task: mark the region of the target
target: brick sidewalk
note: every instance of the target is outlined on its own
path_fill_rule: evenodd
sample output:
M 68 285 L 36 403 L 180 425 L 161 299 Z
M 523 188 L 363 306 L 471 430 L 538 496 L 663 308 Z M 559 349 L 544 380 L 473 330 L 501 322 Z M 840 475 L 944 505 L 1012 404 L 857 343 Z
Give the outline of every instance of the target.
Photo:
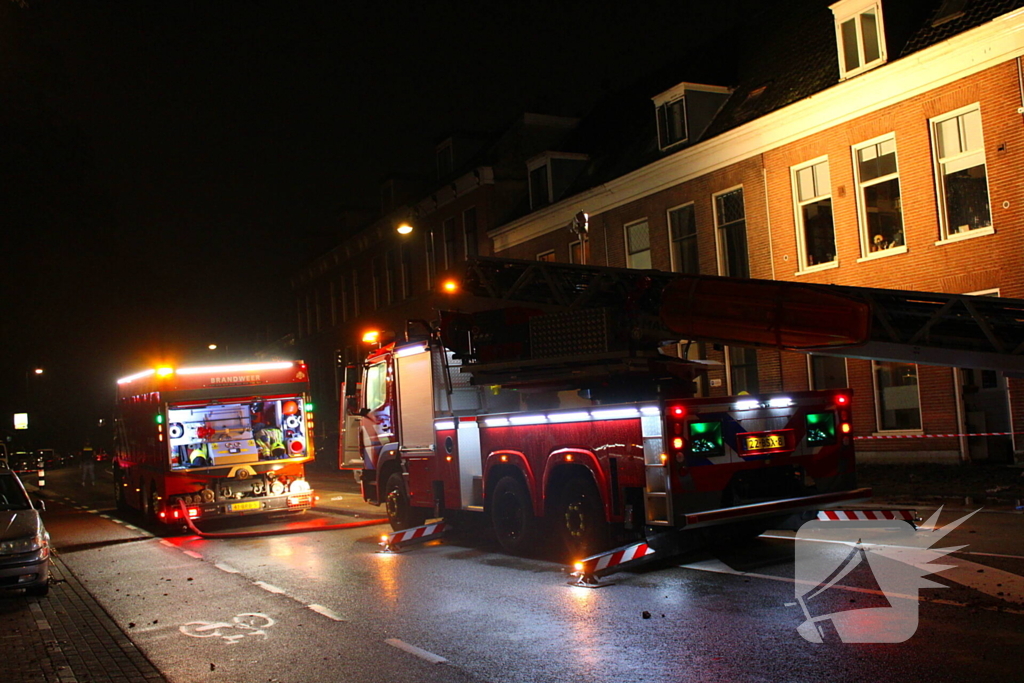
M 0 653 L 3 657 L 0 678 L 5 683 L 95 683 L 162 682 L 166 680 L 145 656 L 117 626 L 99 604 L 84 588 L 58 557 L 54 556 L 51 566 L 51 587 L 49 595 L 43 598 L 26 597 L 13 591 L 0 595 Z

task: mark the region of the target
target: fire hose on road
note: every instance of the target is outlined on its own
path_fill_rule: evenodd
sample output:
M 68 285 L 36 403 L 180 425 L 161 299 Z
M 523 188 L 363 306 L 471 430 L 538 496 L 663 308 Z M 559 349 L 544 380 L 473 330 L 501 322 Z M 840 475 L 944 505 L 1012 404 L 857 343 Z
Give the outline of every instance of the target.
M 220 532 L 216 533 L 204 532 L 196 527 L 188 513 L 187 507 L 183 500 L 178 500 L 186 524 L 192 532 L 203 538 L 212 539 L 243 538 L 302 533 L 320 531 L 337 530 L 373 526 L 388 523 L 388 519 L 372 519 L 338 524 L 315 526 L 292 527 L 283 529 L 239 532 Z

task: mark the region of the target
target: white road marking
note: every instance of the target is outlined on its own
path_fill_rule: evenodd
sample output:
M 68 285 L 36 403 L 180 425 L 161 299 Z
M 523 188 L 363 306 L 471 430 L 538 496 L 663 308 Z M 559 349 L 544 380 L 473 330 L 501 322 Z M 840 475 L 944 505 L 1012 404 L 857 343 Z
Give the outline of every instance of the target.
M 102 518 L 107 519 L 111 519 L 109 515 L 103 514 L 98 515 Z
M 311 604 L 306 606 L 311 610 L 320 614 L 332 620 L 339 622 L 346 621 L 343 618 L 328 608 L 324 606 L 316 604 Z
M 223 571 L 228 573 L 235 574 L 240 573 L 239 570 L 227 564 L 223 563 L 217 563 L 213 566 Z
M 342 496 L 334 496 L 329 499 L 332 501 L 337 501 L 342 500 L 345 498 Z
M 285 590 L 270 584 L 261 581 L 257 581 L 253 583 L 253 584 L 269 592 L 276 594 L 284 594 Z
M 1002 600 L 1024 604 L 1024 577 L 992 567 L 972 562 L 961 557 L 949 557 L 938 562 L 951 568 L 936 572 L 935 576 L 941 577 Z M 916 550 L 911 547 L 900 545 L 872 544 L 863 544 L 900 550 Z M 852 545 L 847 542 L 824 539 L 801 539 L 807 541 L 847 545 Z M 764 535 L 769 538 L 793 540 L 795 538 L 786 536 Z M 991 555 L 990 556 L 1015 558 L 1017 556 Z M 701 567 L 694 566 L 689 568 L 700 569 Z
M 124 526 L 129 529 L 137 531 L 142 531 L 141 529 L 128 523 L 124 523 Z
M 199 553 L 189 550 L 182 550 L 183 553 L 191 557 L 202 560 L 203 556 Z
M 402 650 L 433 664 L 449 662 L 445 658 L 399 640 L 400 639 L 390 638 L 383 642 Z
M 86 511 L 90 513 L 94 513 L 95 514 L 99 512 L 97 509 L 87 509 Z
M 158 542 L 161 542 L 159 543 L 168 547 L 175 548 L 176 546 L 172 543 L 166 539 L 162 539 Z

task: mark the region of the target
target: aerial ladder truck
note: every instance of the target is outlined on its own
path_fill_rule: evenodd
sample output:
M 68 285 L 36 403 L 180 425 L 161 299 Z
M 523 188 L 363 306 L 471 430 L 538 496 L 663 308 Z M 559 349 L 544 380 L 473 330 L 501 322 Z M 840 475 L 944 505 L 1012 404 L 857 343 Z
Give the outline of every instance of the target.
M 636 541 L 643 552 L 676 551 L 706 534 L 755 535 L 768 528 L 793 528 L 827 508 L 867 501 L 871 490 L 856 486 L 850 390 L 783 392 L 707 397 L 695 396 L 695 380 L 707 371 L 707 362 L 689 359 L 684 346 L 694 340 L 841 355 L 942 363 L 942 353 L 953 363 L 1024 370 L 1022 346 L 1010 347 L 999 339 L 1021 339 L 1024 302 L 885 290 L 875 290 L 480 257 L 468 262 L 436 324 L 410 325 L 404 339 L 379 347 L 346 376 L 343 447 L 348 465 L 357 467 L 364 500 L 385 505 L 393 529 L 411 529 L 429 518 L 477 515 L 489 522 L 504 550 L 521 554 L 551 542 L 576 559 L 619 543 Z

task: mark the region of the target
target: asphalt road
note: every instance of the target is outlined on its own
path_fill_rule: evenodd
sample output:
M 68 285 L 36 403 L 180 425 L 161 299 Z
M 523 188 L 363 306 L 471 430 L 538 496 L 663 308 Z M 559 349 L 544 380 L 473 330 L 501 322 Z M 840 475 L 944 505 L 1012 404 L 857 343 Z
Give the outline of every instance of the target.
M 970 544 L 942 563 L 956 566 L 931 579 L 948 587 L 885 597 L 871 572 L 852 571 L 815 600 L 825 612 L 900 605 L 904 626 L 917 617 L 910 639 L 900 643 L 843 643 L 827 628 L 824 643 L 810 643 L 796 631 L 806 616 L 797 602 L 793 534 L 771 533 L 744 545 L 713 548 L 636 571 L 613 574 L 598 589 L 569 586 L 563 566 L 540 558 L 524 559 L 501 554 L 485 536 L 468 535 L 429 543 L 394 554 L 380 554 L 376 539 L 386 526 L 227 539 L 204 539 L 194 535 L 158 535 L 132 518 L 114 515 L 105 478 L 93 490 L 82 490 L 72 469 L 48 473 L 46 522 L 61 560 L 169 681 L 301 682 L 318 681 L 568 681 L 907 681 L 1020 680 L 1020 655 L 1024 642 L 1024 516 L 1010 513 L 978 513 L 941 541 L 940 546 Z M 218 526 L 219 531 L 279 530 L 298 525 L 338 524 L 352 518 L 315 511 L 296 517 Z M 841 559 L 850 553 L 849 545 L 822 544 L 824 556 Z M 964 513 L 945 510 L 941 525 Z

